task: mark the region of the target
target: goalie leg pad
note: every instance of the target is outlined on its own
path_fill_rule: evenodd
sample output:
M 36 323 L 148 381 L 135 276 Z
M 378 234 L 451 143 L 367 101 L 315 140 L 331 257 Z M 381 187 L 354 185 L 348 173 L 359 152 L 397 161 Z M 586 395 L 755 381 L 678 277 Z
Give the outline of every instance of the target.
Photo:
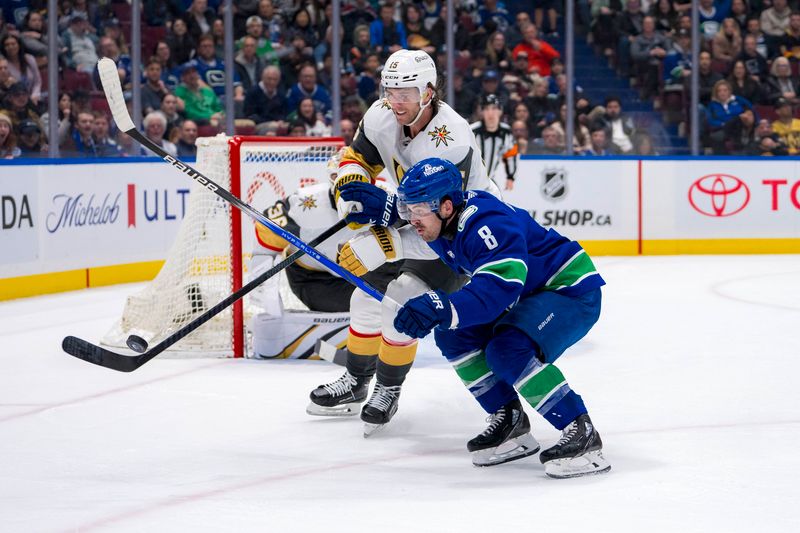
M 262 313 L 251 318 L 250 328 L 253 336 L 253 357 L 265 359 L 278 359 L 289 358 L 308 359 L 313 355 L 316 342 L 320 339 L 337 344 L 345 340 L 349 324 L 349 313 L 325 313 L 302 311 L 285 311 L 280 317 Z

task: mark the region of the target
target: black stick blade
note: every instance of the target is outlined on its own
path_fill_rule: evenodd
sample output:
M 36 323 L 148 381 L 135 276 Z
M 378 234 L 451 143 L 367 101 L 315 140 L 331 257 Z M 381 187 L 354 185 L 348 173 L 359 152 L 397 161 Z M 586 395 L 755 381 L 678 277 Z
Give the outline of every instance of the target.
M 118 371 L 123 372 L 130 372 L 140 367 L 143 363 L 140 356 L 127 356 L 115 353 L 90 343 L 82 339 L 72 336 L 66 336 L 62 342 L 62 349 L 68 354 L 93 364 Z

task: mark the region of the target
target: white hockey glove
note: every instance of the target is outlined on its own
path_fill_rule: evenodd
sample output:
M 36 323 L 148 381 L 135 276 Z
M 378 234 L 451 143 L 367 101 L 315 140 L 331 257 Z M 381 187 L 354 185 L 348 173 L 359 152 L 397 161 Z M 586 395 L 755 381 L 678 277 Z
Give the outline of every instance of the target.
M 337 259 L 338 264 L 357 276 L 362 276 L 368 272 L 376 269 L 388 261 L 392 262 L 403 258 L 401 238 L 397 230 L 389 227 L 372 226 L 370 230 L 357 235 L 342 246 Z

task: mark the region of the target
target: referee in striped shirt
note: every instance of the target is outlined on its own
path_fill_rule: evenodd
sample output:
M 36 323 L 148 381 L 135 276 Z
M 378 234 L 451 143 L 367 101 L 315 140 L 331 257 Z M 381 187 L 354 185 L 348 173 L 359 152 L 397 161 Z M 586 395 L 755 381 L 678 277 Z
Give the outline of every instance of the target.
M 502 178 L 505 173 L 505 190 L 512 190 L 517 166 L 518 148 L 509 125 L 501 121 L 503 111 L 498 97 L 493 94 L 486 94 L 481 101 L 481 121 L 473 123 L 471 127 L 481 150 L 483 160 L 490 178 L 502 188 Z

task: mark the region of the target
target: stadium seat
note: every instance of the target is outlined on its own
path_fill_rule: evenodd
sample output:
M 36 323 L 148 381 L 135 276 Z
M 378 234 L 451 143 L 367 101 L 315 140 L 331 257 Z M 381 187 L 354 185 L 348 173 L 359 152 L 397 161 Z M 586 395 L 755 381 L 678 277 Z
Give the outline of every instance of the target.
M 142 45 L 142 57 L 145 61 L 154 53 L 154 49 L 157 42 L 166 38 L 166 28 L 162 26 L 143 26 L 142 29 L 141 39 Z
M 79 90 L 88 92 L 93 89 L 93 83 L 90 74 L 87 73 L 65 68 L 62 72 L 62 77 L 60 90 L 64 92 L 69 92 L 71 93 Z
M 776 111 L 773 106 L 769 105 L 754 105 L 754 110 L 758 117 L 758 119 L 767 119 L 772 123 L 777 117 Z
M 217 127 L 208 124 L 206 125 L 198 126 L 198 137 L 212 137 L 216 135 L 220 132 Z

